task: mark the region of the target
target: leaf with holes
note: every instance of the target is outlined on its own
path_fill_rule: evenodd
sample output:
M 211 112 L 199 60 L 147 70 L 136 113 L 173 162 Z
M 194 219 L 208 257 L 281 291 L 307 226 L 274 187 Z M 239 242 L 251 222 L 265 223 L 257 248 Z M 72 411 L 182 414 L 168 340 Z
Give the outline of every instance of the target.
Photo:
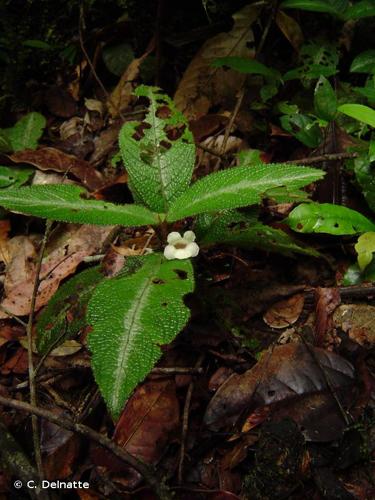
M 36 324 L 37 338 L 37 349 L 42 354 L 49 352 L 49 350 L 62 344 L 65 340 L 70 339 L 77 335 L 86 325 L 84 310 L 94 290 L 100 281 L 104 279 L 104 275 L 99 271 L 99 267 L 95 267 L 81 272 L 63 284 L 49 301 L 47 305 L 39 316 Z
M 5 166 L 0 166 L 0 189 L 7 188 L 11 186 L 15 187 L 19 187 L 26 183 L 33 174 L 35 170 L 27 168 L 20 168 L 12 167 L 12 168 Z
M 59 221 L 85 224 L 112 225 L 116 224 L 128 226 L 139 226 L 159 223 L 157 215 L 142 206 L 131 204 L 118 205 L 102 201 L 85 199 L 87 192 L 80 187 L 68 185 L 38 185 L 30 187 L 12 188 L 0 192 L 0 205 L 9 210 L 35 216 Z
M 139 382 L 143 380 L 161 356 L 162 352 L 160 346 L 170 343 L 186 324 L 189 318 L 189 310 L 184 304 L 183 299 L 185 295 L 193 291 L 194 283 L 192 263 L 188 260 L 178 261 L 167 261 L 161 254 L 152 254 L 144 258 L 144 265 L 132 275 L 103 281 L 96 289 L 89 303 L 88 310 L 88 322 L 93 329 L 88 338 L 89 347 L 92 353 L 92 366 L 95 378 L 112 415 L 118 417 L 127 399 Z
M 301 46 L 299 57 L 302 63 L 302 66 L 289 71 L 283 76 L 283 80 L 299 79 L 306 84 L 310 80 L 319 78 L 322 76 L 329 77 L 335 75 L 337 72 L 337 67 L 339 60 L 339 55 L 336 47 L 332 45 L 309 42 Z
M 197 223 L 194 229 L 201 247 L 208 246 L 215 244 L 222 244 L 247 248 L 256 248 L 270 252 L 275 252 L 290 256 L 297 253 L 319 257 L 319 253 L 312 248 L 301 246 L 282 230 L 265 225 L 258 221 L 255 214 L 247 215 L 235 210 L 228 210 L 215 215 L 209 214 L 203 214 L 197 218 Z
M 35 112 L 31 112 L 20 119 L 13 127 L 2 130 L 6 133 L 13 151 L 21 151 L 27 149 L 37 149 L 39 138 L 41 137 L 46 124 L 46 119 L 39 113 Z
M 262 198 L 270 197 L 279 201 L 296 200 L 304 194 L 298 189 L 324 177 L 324 172 L 320 170 L 311 168 L 281 164 L 261 164 L 253 167 L 241 166 L 211 174 L 197 181 L 179 198 L 172 204 L 167 215 L 168 221 L 173 221 L 202 213 L 242 207 L 259 203 Z
M 190 183 L 195 161 L 195 147 L 192 134 L 188 128 L 186 119 L 181 112 L 177 111 L 173 102 L 169 97 L 161 93 L 159 89 L 151 87 L 139 86 L 134 93 L 138 96 L 147 97 L 150 103 L 148 112 L 143 122 L 126 122 L 120 132 L 120 148 L 124 163 L 129 176 L 130 186 L 137 199 L 154 211 L 164 212 L 174 200 L 186 190 Z
M 289 215 L 285 221 L 293 230 L 303 233 L 325 233 L 335 235 L 351 235 L 371 231 L 375 231 L 375 224 L 358 212 L 343 206 L 336 205 L 325 203 L 327 204 L 310 203 L 312 204 L 302 204 L 296 207 Z

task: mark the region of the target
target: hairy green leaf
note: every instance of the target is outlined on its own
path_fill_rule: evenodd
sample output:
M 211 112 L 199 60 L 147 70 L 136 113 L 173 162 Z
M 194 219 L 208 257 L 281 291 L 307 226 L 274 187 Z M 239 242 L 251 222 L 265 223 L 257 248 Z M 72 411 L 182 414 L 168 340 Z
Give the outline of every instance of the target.
M 218 58 L 213 61 L 212 66 L 217 67 L 221 67 L 225 66 L 231 69 L 247 74 L 254 74 L 261 75 L 272 78 L 277 79 L 281 79 L 281 74 L 277 70 L 268 67 L 254 59 L 231 56 L 233 57 L 222 57 Z
M 189 318 L 189 309 L 184 305 L 183 297 L 194 290 L 193 266 L 189 260 L 178 261 L 174 260 L 168 261 L 160 254 L 151 254 L 145 258 L 143 267 L 128 277 L 106 280 L 99 284 L 88 305 L 88 323 L 94 327 L 88 338 L 89 347 L 92 353 L 92 366 L 95 378 L 112 415 L 118 417 L 127 399 L 138 383 L 143 380 L 161 356 L 160 346 L 170 343 L 186 324 Z
M 300 245 L 284 231 L 265 225 L 258 221 L 256 216 L 252 215 L 247 215 L 234 210 L 228 210 L 215 215 L 209 214 L 204 214 L 198 217 L 197 223 L 195 229 L 200 246 L 207 246 L 215 244 L 222 244 L 247 248 L 255 248 L 269 252 L 275 252 L 290 256 L 297 253 L 314 256 L 320 256 L 318 252 L 311 248 Z
M 336 205 L 325 203 L 327 204 L 310 203 L 312 204 L 302 204 L 296 207 L 289 215 L 285 222 L 294 230 L 298 232 L 305 233 L 315 232 L 316 233 L 325 233 L 335 235 L 350 235 L 375 230 L 375 224 L 358 212 L 343 206 Z
M 60 221 L 87 224 L 105 225 L 120 224 L 126 226 L 139 226 L 159 223 L 156 215 L 144 207 L 132 204 L 118 205 L 101 201 L 84 199 L 87 193 L 83 188 L 69 185 L 37 185 L 32 187 L 11 188 L 0 192 L 0 205 L 10 210 L 39 217 Z
M 337 109 L 337 101 L 336 94 L 329 81 L 323 76 L 321 76 L 318 81 L 315 88 L 314 95 L 314 105 L 315 111 L 318 117 L 328 121 L 334 120 L 336 115 Z
M 44 354 L 61 344 L 66 340 L 75 337 L 86 325 L 85 308 L 94 290 L 100 281 L 104 279 L 104 275 L 100 272 L 99 266 L 81 272 L 63 284 L 52 297 L 38 318 L 36 326 L 37 336 L 37 348 L 40 353 Z
M 344 104 L 338 107 L 338 111 L 346 115 L 373 127 L 375 127 L 375 110 L 367 106 L 360 104 L 356 104 Z
M 4 130 L 7 135 L 13 150 L 14 151 L 22 151 L 26 149 L 36 149 L 38 145 L 38 142 L 43 133 L 46 123 L 44 116 L 37 112 L 31 112 L 23 117 L 12 127 Z
M 189 130 L 184 115 L 176 109 L 172 100 L 158 89 L 153 87 L 139 86 L 134 93 L 138 96 L 144 96 L 148 98 L 150 103 L 149 110 L 142 122 L 126 122 L 120 132 L 120 148 L 124 163 L 130 179 L 130 186 L 137 199 L 154 211 L 165 212 L 170 204 L 174 200 L 186 190 L 190 182 L 195 162 L 195 147 L 192 134 Z
M 279 200 L 292 200 L 301 195 L 300 188 L 325 176 L 323 171 L 311 168 L 281 164 L 262 164 L 253 167 L 243 166 L 232 168 L 209 175 L 197 181 L 179 198 L 172 204 L 167 215 L 169 222 L 206 212 L 210 212 L 247 206 L 259 203 L 262 198 L 269 197 Z

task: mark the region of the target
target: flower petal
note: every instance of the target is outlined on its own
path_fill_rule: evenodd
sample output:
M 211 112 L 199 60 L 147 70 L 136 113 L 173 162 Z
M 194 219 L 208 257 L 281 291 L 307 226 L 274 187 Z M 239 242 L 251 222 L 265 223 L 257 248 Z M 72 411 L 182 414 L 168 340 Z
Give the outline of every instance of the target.
M 192 231 L 186 231 L 183 236 L 183 238 L 189 242 L 194 242 L 196 238 L 195 233 Z
M 191 254 L 188 249 L 187 247 L 183 249 L 176 249 L 175 252 L 175 258 L 180 260 L 190 258 Z
M 198 255 L 199 251 L 199 246 L 194 242 L 192 242 L 188 244 L 185 250 L 189 251 L 189 253 L 191 257 L 195 257 Z
M 177 251 L 173 245 L 167 245 L 164 250 L 164 255 L 166 259 L 171 260 L 176 258 L 176 253 Z
M 167 241 L 169 244 L 173 244 L 181 240 L 182 238 L 180 234 L 181 233 L 176 232 L 172 232 L 168 234 Z

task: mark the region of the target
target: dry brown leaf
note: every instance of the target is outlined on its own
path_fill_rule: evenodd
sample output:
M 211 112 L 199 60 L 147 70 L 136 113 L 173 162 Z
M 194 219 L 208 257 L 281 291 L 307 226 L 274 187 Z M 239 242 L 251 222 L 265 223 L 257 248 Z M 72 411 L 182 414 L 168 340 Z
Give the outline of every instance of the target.
M 26 163 L 31 164 L 44 171 L 51 170 L 55 172 L 72 174 L 81 181 L 84 186 L 91 190 L 95 190 L 99 189 L 104 185 L 102 175 L 96 170 L 86 161 L 51 147 L 44 147 L 37 150 L 27 150 L 18 152 L 11 155 L 10 159 L 16 163 Z
M 132 94 L 134 89 L 134 81 L 138 78 L 140 67 L 142 63 L 154 49 L 153 43 L 143 55 L 139 58 L 134 59 L 129 65 L 121 77 L 120 81 L 112 92 L 108 101 L 107 104 L 110 115 L 114 118 L 119 116 L 119 112 L 128 106 L 133 98 Z
M 292 17 L 288 15 L 282 10 L 278 10 L 275 20 L 277 25 L 281 31 L 296 51 L 298 51 L 300 47 L 304 40 L 304 37 L 300 26 L 296 20 Z
M 163 454 L 164 448 L 170 439 L 171 435 L 177 431 L 179 423 L 179 406 L 174 382 L 167 380 L 161 381 L 150 381 L 139 387 L 127 404 L 117 424 L 113 439 L 119 445 L 125 448 L 128 452 L 147 463 L 156 463 Z
M 373 347 L 375 343 L 375 307 L 367 304 L 343 304 L 335 310 L 333 318 L 335 326 L 340 328 L 347 333 L 352 340 L 365 347 Z
M 5 219 L 0 221 L 0 261 L 6 263 L 4 264 L 8 264 L 10 258 L 8 246 L 8 236 L 10 229 L 10 221 Z
M 336 288 L 324 288 L 318 287 L 315 291 L 316 310 L 315 329 L 315 345 L 322 346 L 324 342 L 327 333 L 331 332 L 333 320 L 332 317 L 335 310 L 341 301 L 340 291 Z
M 49 247 L 50 253 L 43 261 L 40 275 L 41 281 L 37 297 L 35 310 L 39 309 L 46 304 L 58 288 L 60 281 L 72 274 L 85 257 L 97 253 L 113 227 L 111 226 L 67 225 L 65 233 L 54 244 Z M 20 316 L 29 314 L 30 310 L 31 299 L 35 276 L 37 255 L 33 244 L 30 239 L 24 236 L 19 236 L 11 239 L 9 243 L 13 246 L 12 257 L 6 272 L 4 286 L 5 296 L 1 305 L 13 314 Z M 9 316 L 0 310 L 0 320 Z
M 232 56 L 251 58 L 255 56 L 254 48 L 248 48 L 255 42 L 251 27 L 258 17 L 259 7 L 252 5 L 248 5 L 233 15 L 234 25 L 231 31 L 227 33 L 221 33 L 206 41 L 186 70 L 175 94 L 174 99 L 177 106 L 190 120 L 197 119 L 207 113 L 211 106 L 221 103 L 226 99 L 233 99 L 237 92 L 243 84 L 246 76 L 235 71 L 212 67 L 212 63 L 216 58 Z
M 328 377 L 332 388 L 338 389 L 352 386 L 354 374 L 353 366 L 343 358 L 331 352 L 319 348 L 307 347 L 303 344 L 291 343 L 273 348 L 265 352 L 257 364 L 249 370 L 242 374 L 233 374 L 222 384 L 209 403 L 204 420 L 211 429 L 216 430 L 225 426 L 234 424 L 244 411 L 255 410 L 264 406 L 284 403 L 285 408 L 290 405 L 290 401 L 322 392 L 327 393 L 332 398 L 326 379 Z
M 304 294 L 297 294 L 289 298 L 278 302 L 272 305 L 266 312 L 263 316 L 263 319 L 267 325 L 273 328 L 285 328 L 295 323 L 298 319 L 302 311 L 304 303 Z

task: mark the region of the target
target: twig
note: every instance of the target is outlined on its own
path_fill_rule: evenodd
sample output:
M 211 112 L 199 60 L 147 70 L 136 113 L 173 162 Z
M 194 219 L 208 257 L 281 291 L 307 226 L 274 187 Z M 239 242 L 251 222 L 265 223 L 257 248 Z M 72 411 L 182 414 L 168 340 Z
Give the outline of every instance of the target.
M 183 413 L 183 417 L 181 437 L 181 443 L 179 463 L 178 470 L 178 483 L 181 484 L 182 480 L 183 467 L 185 454 L 185 446 L 188 429 L 189 415 L 191 399 L 194 387 L 194 381 L 192 380 L 189 385 L 186 396 L 185 401 Z M 198 359 L 195 365 L 196 369 L 200 367 L 204 358 L 204 354 L 201 354 Z
M 22 320 L 17 316 L 10 311 L 2 305 L 0 305 L 0 310 L 2 311 L 17 322 L 24 327 L 27 328 L 27 323 Z
M 203 372 L 203 368 L 197 367 L 160 367 L 152 369 L 151 373 L 154 374 L 202 374 Z
M 144 463 L 121 447 L 116 444 L 108 438 L 85 425 L 75 422 L 70 419 L 57 415 L 46 409 L 34 406 L 30 404 L 13 399 L 8 399 L 0 395 L 0 404 L 17 410 L 26 412 L 45 419 L 67 430 L 78 433 L 96 442 L 105 448 L 109 450 L 119 458 L 138 471 L 149 485 L 162 500 L 172 500 L 172 496 L 165 484 L 159 480 L 156 476 L 154 467 Z
M 85 25 L 84 20 L 83 3 L 80 7 L 79 26 L 79 40 L 81 49 L 86 59 L 92 73 L 95 79 L 105 95 L 108 101 L 118 113 L 122 120 L 125 121 L 125 118 L 121 110 L 113 102 L 110 95 L 99 77 L 93 64 L 86 50 L 83 40 L 83 30 Z
M 224 155 L 227 144 L 232 128 L 237 116 L 241 106 L 245 93 L 245 87 L 243 86 L 239 91 L 235 107 L 232 113 L 229 121 L 226 127 L 222 144 L 221 143 L 220 154 L 221 158 Z M 218 169 L 220 164 L 220 158 L 215 165 L 214 171 Z
M 35 274 L 34 285 L 31 299 L 30 310 L 26 331 L 27 335 L 28 366 L 30 395 L 30 402 L 33 406 L 37 407 L 37 401 L 35 381 L 35 373 L 33 361 L 33 345 L 32 330 L 37 296 L 40 283 L 40 273 L 44 254 L 49 235 L 51 230 L 52 224 L 52 220 L 47 220 L 46 223 L 44 235 L 40 249 Z M 34 451 L 37 468 L 40 479 L 43 479 L 43 467 L 41 455 L 39 435 L 38 424 L 38 420 L 34 414 L 32 417 L 32 427 Z
M 296 160 L 290 160 L 283 163 L 290 164 L 303 164 L 316 163 L 320 163 L 328 161 L 333 161 L 346 159 L 357 158 L 359 153 L 351 152 L 343 152 L 341 153 L 324 154 L 322 155 L 309 157 Z

